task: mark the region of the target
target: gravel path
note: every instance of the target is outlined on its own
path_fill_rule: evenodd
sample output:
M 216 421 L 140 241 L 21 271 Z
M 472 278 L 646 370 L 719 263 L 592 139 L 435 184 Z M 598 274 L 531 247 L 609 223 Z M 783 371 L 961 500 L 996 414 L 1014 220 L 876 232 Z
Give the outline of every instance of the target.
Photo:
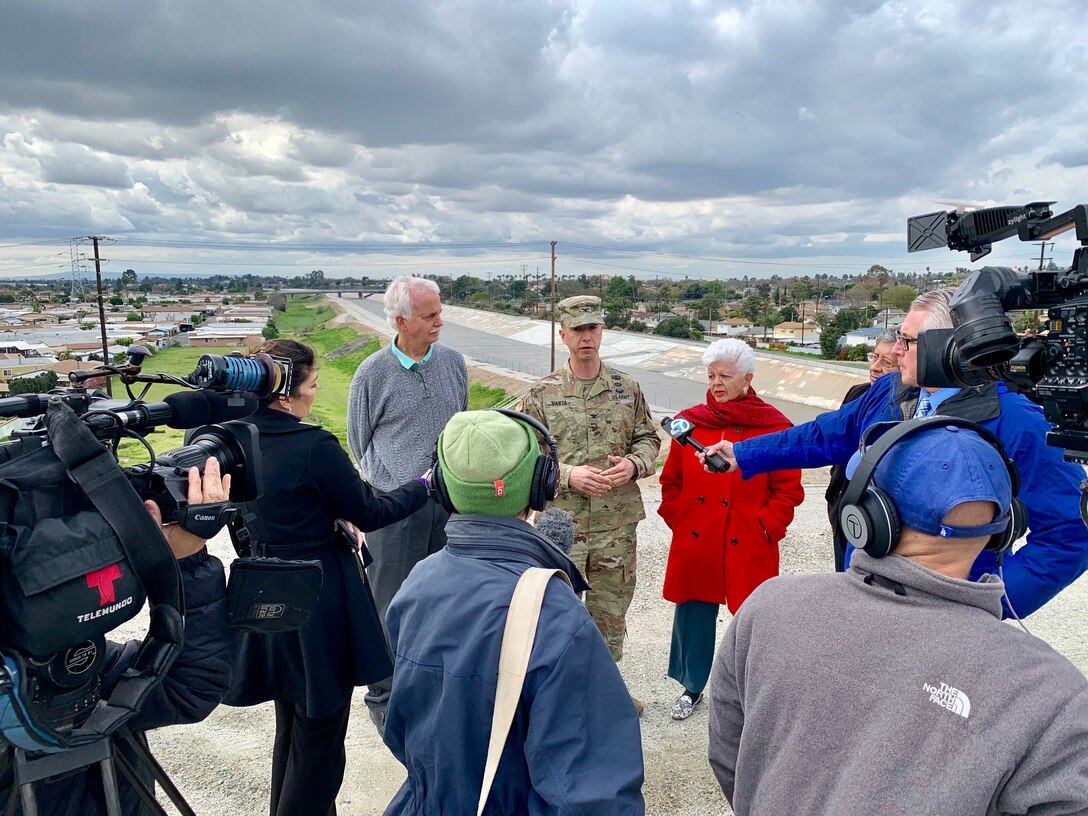
M 665 676 L 673 606 L 660 597 L 669 532 L 655 512 L 661 496 L 655 479 L 641 483 L 649 518 L 640 525 L 639 585 L 629 617 L 629 635 L 621 670 L 631 689 L 646 705 L 641 730 L 646 763 L 647 813 L 665 816 L 701 816 L 730 813 L 706 761 L 708 719 L 705 702 L 687 722 L 674 723 L 668 714 L 680 688 Z M 267 812 L 268 781 L 274 724 L 271 704 L 247 709 L 219 708 L 202 724 L 164 729 L 151 735 L 152 748 L 198 813 L 204 816 L 256 816 Z M 341 816 L 380 814 L 404 778 L 403 770 L 379 740 L 362 703 L 362 693 L 356 694 L 349 730 L 347 775 L 338 803 Z M 786 574 L 831 570 L 830 537 L 822 495 L 827 478 L 826 469 L 805 472 L 806 498 L 782 545 L 782 569 Z M 1085 670 L 1088 666 L 1088 625 L 1088 579 L 1083 578 L 1026 623 L 1028 627 Z M 213 542 L 213 551 L 229 561 L 229 543 L 222 536 Z M 729 613 L 723 610 L 718 637 L 724 632 Z

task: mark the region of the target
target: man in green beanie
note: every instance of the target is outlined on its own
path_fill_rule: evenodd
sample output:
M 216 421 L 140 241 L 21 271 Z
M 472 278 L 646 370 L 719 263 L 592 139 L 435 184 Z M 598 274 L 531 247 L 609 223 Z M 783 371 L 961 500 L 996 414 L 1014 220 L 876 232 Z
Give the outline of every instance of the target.
M 532 507 L 554 496 L 554 480 L 545 479 L 539 440 L 530 425 L 495 410 L 456 413 L 438 439 L 432 488 L 453 507 L 445 548 L 416 565 L 389 607 L 387 622 L 396 665 L 383 738 L 408 771 L 408 777 L 385 813 L 474 813 L 482 783 L 497 686 L 500 647 L 511 597 L 522 572 L 531 567 L 564 570 L 574 588 L 557 579 L 548 583 L 518 709 L 485 808 L 486 815 L 548 813 L 562 816 L 643 814 L 643 766 L 638 716 L 602 635 L 576 594 L 588 586 L 569 556 L 527 522 Z

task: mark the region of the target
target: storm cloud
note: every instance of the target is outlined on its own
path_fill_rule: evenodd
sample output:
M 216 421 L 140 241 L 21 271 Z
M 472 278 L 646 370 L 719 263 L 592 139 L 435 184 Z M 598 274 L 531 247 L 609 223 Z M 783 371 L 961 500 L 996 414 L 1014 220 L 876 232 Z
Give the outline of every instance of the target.
M 1007 0 L 880 2 L 876 0 L 755 0 L 739 3 L 704 0 L 545 0 L 365 3 L 330 0 L 215 3 L 204 0 L 111 0 L 81 9 L 57 0 L 7 2 L 0 38 L 0 225 L 10 243 L 106 230 L 118 238 L 278 244 L 482 244 L 481 257 L 499 252 L 492 243 L 559 241 L 738 261 L 669 262 L 696 275 L 770 274 L 768 266 L 745 268 L 743 260 L 792 263 L 772 271 L 857 271 L 873 263 L 919 266 L 917 256 L 905 258 L 902 237 L 905 216 L 935 209 L 934 199 L 999 204 L 1051 198 L 1068 208 L 1085 197 L 1088 157 L 1084 150 L 1088 31 L 1078 0 L 1052 0 L 1025 7 Z M 936 267 L 966 264 L 966 257 L 932 254 L 923 263 Z M 626 260 L 633 267 L 661 267 L 662 259 Z M 35 258 L 24 248 L 4 265 Z M 1028 248 L 1001 245 L 1012 260 Z M 230 262 L 203 252 L 208 266 Z

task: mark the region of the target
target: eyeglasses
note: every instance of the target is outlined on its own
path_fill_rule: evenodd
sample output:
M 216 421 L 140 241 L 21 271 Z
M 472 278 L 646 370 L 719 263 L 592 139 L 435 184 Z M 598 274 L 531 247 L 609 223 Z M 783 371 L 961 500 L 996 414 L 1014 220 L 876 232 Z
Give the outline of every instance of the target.
M 899 365 L 898 361 L 879 355 L 874 352 L 870 352 L 867 356 L 869 363 L 879 362 L 882 367 L 895 368 Z
M 917 342 L 918 337 L 908 337 L 902 334 L 902 332 L 897 330 L 896 333 L 896 342 L 902 344 L 904 351 L 909 351 L 911 343 Z

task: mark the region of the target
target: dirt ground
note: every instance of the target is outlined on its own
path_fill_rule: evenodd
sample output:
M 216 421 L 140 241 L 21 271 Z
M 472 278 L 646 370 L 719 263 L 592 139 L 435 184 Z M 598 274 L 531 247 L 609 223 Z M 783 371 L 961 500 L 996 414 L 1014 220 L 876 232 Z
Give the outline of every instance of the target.
M 660 597 L 669 538 L 667 529 L 656 513 L 661 493 L 655 478 L 640 482 L 648 516 L 639 526 L 639 581 L 629 618 L 628 638 L 620 670 L 633 693 L 647 706 L 641 723 L 646 772 L 645 795 L 648 814 L 655 816 L 705 816 L 730 813 L 707 764 L 708 720 L 705 702 L 686 722 L 672 722 L 669 711 L 680 689 L 666 674 L 673 606 Z M 153 750 L 199 815 L 206 816 L 255 816 L 266 813 L 274 722 L 271 704 L 244 709 L 221 706 L 202 724 L 167 728 L 150 734 Z M 404 771 L 381 742 L 367 715 L 360 690 L 355 697 L 347 742 L 348 766 L 338 805 L 340 816 L 368 816 L 380 813 L 404 779 Z M 815 469 L 804 473 L 806 496 L 781 546 L 783 574 L 796 574 L 832 570 L 831 543 L 823 497 L 828 471 Z M 1085 671 L 1088 667 L 1088 578 L 1083 577 L 1026 622 L 1029 628 Z M 212 551 L 229 563 L 231 552 L 229 542 L 221 535 L 212 542 Z M 717 631 L 720 638 L 728 621 L 728 612 L 723 610 Z

